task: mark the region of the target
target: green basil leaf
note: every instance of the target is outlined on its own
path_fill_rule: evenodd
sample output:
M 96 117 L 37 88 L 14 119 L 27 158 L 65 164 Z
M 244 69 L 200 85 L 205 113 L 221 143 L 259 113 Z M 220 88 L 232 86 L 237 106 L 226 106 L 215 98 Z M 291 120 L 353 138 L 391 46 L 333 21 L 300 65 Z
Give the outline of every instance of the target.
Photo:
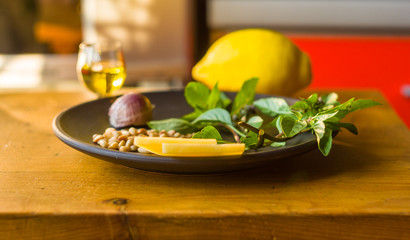
M 326 156 L 329 154 L 332 144 L 332 132 L 333 131 L 328 128 L 326 128 L 325 123 L 322 121 L 316 121 L 312 124 L 312 128 L 316 136 L 319 150 L 321 151 L 324 156 Z
M 278 115 L 270 124 L 271 126 L 275 126 L 279 133 L 283 133 L 283 128 L 282 130 L 281 122 L 284 116 L 285 115 Z
M 208 109 L 207 104 L 207 100 L 209 96 L 210 92 L 210 91 L 207 86 L 199 82 L 189 82 L 185 88 L 184 93 L 185 98 L 188 104 L 194 108 L 196 110 L 204 111 Z
M 211 126 L 205 126 L 201 131 L 194 134 L 192 138 L 199 138 L 212 139 L 216 139 L 218 143 L 223 142 L 224 142 L 219 132 L 215 127 Z
M 270 98 L 265 98 L 254 101 L 254 106 L 262 113 L 268 116 L 274 117 L 281 114 L 292 114 L 292 112 L 287 103 L 284 99 L 280 98 L 272 97 Z
M 324 136 L 325 132 L 325 125 L 323 121 L 316 121 L 311 125 L 314 132 L 317 138 L 317 142 L 319 143 L 321 138 Z
M 337 122 L 344 118 L 346 115 L 357 110 L 362 109 L 363 109 L 378 105 L 382 105 L 376 101 L 363 99 L 354 100 L 354 98 L 347 100 L 346 102 L 336 106 L 333 108 L 326 111 L 324 112 L 330 112 L 339 111 L 336 115 L 331 118 L 327 119 L 327 121 L 332 122 Z
M 284 116 L 283 116 L 280 123 L 280 131 L 281 133 L 282 131 L 287 138 L 292 130 L 292 129 L 296 122 L 296 120 L 290 117 Z
M 311 107 L 312 105 L 313 107 L 314 103 L 315 105 L 318 99 L 318 95 L 319 94 L 315 93 L 311 95 L 310 95 L 307 100 L 308 104 L 309 102 Z
M 340 123 L 338 122 L 330 122 L 326 121 L 325 124 L 327 129 L 329 129 L 333 131 L 340 131 Z
M 183 134 L 190 133 L 191 133 L 197 130 L 197 128 L 189 122 L 185 120 L 178 118 L 170 118 L 168 119 L 153 121 L 148 122 L 147 125 L 152 129 L 169 131 L 170 130 L 174 130 Z
M 381 105 L 381 103 L 371 100 L 365 99 L 358 99 L 352 103 L 351 112 L 361 109 L 369 108 L 370 107 L 374 106 Z
M 318 94 L 315 93 L 311 95 L 306 99 L 303 99 L 303 98 L 299 101 L 295 102 L 291 107 L 291 109 L 298 110 L 304 112 L 311 112 L 314 108 L 317 103 L 318 99 Z
M 207 102 L 207 111 L 208 109 L 219 108 L 223 108 L 223 103 L 221 97 L 221 93 L 218 88 L 218 83 L 216 83 L 210 93 L 206 102 Z
M 309 104 L 305 101 L 307 100 L 302 100 L 295 102 L 291 107 L 291 109 L 299 110 L 303 110 L 304 111 L 308 109 L 309 108 Z
M 308 126 L 307 125 L 306 121 L 300 121 L 290 116 L 284 116 L 281 121 L 280 126 L 281 124 L 281 129 L 285 136 L 286 137 L 292 137 L 298 134 L 304 129 Z
M 324 121 L 331 118 L 337 114 L 339 112 L 337 111 L 333 113 L 321 114 L 317 114 L 317 115 L 312 118 L 319 121 Z
M 196 124 L 202 122 L 219 122 L 228 125 L 233 126 L 233 124 L 229 113 L 227 110 L 220 108 L 214 108 L 203 113 L 192 122 L 194 124 Z
M 338 97 L 338 94 L 334 92 L 331 93 L 326 95 L 321 96 L 321 100 L 325 106 L 332 105 L 336 105 L 341 104 L 337 101 Z
M 259 116 L 253 116 L 247 121 L 247 125 L 248 124 L 254 127 L 259 129 L 260 128 L 262 127 L 263 123 L 263 119 Z
M 335 111 L 342 110 L 346 110 L 350 111 L 352 107 L 352 103 L 356 100 L 353 98 L 350 99 L 345 102 L 338 105 L 335 105 L 334 107 L 327 110 L 322 113 L 324 113 L 337 112 Z
M 252 78 L 244 82 L 240 90 L 235 97 L 234 102 L 233 100 L 231 114 L 236 114 L 246 105 L 251 105 L 254 100 L 255 93 L 255 89 L 258 82 L 258 78 Z
M 216 108 L 207 111 L 203 113 L 197 118 L 193 121 L 192 120 L 192 124 L 198 128 L 205 127 L 203 126 L 210 125 L 221 125 L 228 129 L 229 131 L 234 132 L 239 136 L 244 136 L 243 132 L 234 127 L 229 113 L 227 110 L 220 108 Z
M 227 97 L 225 93 L 221 92 L 220 93 L 220 97 L 222 105 L 222 108 L 227 108 L 231 103 L 232 102 L 230 98 Z
M 282 142 L 274 142 L 271 144 L 270 145 L 270 146 L 275 147 L 282 147 L 286 145 L 286 142 L 284 141 Z
M 257 147 L 258 141 L 258 134 L 251 131 L 247 133 L 246 136 L 241 137 L 240 141 L 245 144 L 245 148 L 248 149 L 255 149 Z
M 326 130 L 324 134 L 318 143 L 319 150 L 321 151 L 324 156 L 328 156 L 329 153 L 331 149 L 332 145 L 332 131 L 327 129 Z
M 346 129 L 350 132 L 356 135 L 358 135 L 358 131 L 355 125 L 351 123 L 339 123 L 339 126 Z
M 355 125 L 351 123 L 332 122 L 331 122 L 325 122 L 326 126 L 326 128 L 328 128 L 333 131 L 338 131 L 341 129 L 339 128 L 344 128 L 353 134 L 358 135 L 358 131 Z
M 337 122 L 341 120 L 343 118 L 349 113 L 351 112 L 352 106 L 353 101 L 354 103 L 354 98 L 352 98 L 347 101 L 341 104 L 329 109 L 322 112 L 321 113 L 321 114 L 325 114 L 337 112 L 333 117 L 327 119 L 327 121 L 332 122 Z

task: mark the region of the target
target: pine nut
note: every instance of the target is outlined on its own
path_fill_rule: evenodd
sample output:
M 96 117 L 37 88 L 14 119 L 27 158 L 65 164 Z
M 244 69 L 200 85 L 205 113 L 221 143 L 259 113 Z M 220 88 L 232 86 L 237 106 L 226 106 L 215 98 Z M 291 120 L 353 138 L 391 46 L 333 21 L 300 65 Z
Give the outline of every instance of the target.
M 130 149 L 132 152 L 137 152 L 138 151 L 138 147 L 136 145 L 132 145 L 131 144 Z
M 121 135 L 129 137 L 128 136 L 130 135 L 129 131 L 125 130 L 122 130 L 120 131 Z
M 113 131 L 112 134 L 113 136 L 118 137 L 120 136 L 120 133 L 117 131 Z
M 95 143 L 104 138 L 102 135 L 98 134 L 94 134 L 93 137 L 93 142 Z
M 109 144 L 108 148 L 110 149 L 117 150 L 118 148 L 118 142 L 111 142 L 113 143 Z
M 159 135 L 158 131 L 156 130 L 148 130 L 147 133 L 148 136 L 151 137 L 158 137 Z
M 128 130 L 130 134 L 130 135 L 135 136 L 138 134 L 136 129 L 134 127 L 130 127 L 132 128 L 128 128 L 130 129 Z
M 109 137 L 108 142 L 109 144 L 115 142 L 119 143 L 118 142 L 118 141 L 117 137 L 114 137 L 114 136 L 110 138 Z
M 133 143 L 134 142 L 130 139 L 128 139 L 125 144 L 126 147 L 130 147 Z
M 107 148 L 108 147 L 108 143 L 106 139 L 104 138 L 105 139 L 101 139 L 97 142 L 98 144 L 99 145 L 104 148 Z
M 128 138 L 128 136 L 122 135 L 118 137 L 118 141 L 127 140 Z
M 130 148 L 126 146 L 121 146 L 119 149 L 119 151 L 125 152 L 129 152 L 130 150 Z
M 147 134 L 147 130 L 145 128 L 141 128 L 137 130 L 138 135 L 139 134 L 143 134 L 146 135 Z
M 107 128 L 105 131 L 105 133 L 111 133 L 117 130 L 114 129 L 116 128 Z

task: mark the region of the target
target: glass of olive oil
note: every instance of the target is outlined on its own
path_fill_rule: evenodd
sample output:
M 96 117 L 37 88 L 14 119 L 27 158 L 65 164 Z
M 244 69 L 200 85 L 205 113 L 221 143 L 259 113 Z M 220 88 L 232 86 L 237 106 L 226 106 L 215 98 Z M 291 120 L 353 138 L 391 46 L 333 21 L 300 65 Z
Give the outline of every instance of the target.
M 122 43 L 115 41 L 114 42 L 106 41 L 105 42 L 89 43 L 82 42 L 79 46 L 79 50 L 77 62 L 77 74 L 80 81 L 91 91 L 97 94 L 98 97 L 106 97 L 111 95 L 115 91 L 121 88 L 126 78 L 126 71 L 122 48 Z

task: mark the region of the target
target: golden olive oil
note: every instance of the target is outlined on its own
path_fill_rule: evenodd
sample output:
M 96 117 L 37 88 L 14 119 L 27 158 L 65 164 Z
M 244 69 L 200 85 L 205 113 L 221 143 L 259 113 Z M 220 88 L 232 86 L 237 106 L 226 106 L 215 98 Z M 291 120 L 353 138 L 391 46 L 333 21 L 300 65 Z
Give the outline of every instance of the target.
M 87 88 L 96 93 L 100 96 L 105 96 L 109 95 L 113 92 L 121 88 L 125 80 L 126 76 L 126 72 L 125 68 L 121 63 L 109 61 L 96 62 L 90 66 L 86 65 L 82 66 L 81 72 L 83 79 L 83 81 Z

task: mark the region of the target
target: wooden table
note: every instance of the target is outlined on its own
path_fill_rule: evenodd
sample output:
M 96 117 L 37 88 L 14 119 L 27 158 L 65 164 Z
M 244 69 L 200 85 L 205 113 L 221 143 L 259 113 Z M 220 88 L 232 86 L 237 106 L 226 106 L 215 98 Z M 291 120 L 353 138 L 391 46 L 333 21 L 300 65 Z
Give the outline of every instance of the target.
M 146 172 L 117 165 L 88 156 L 69 147 L 55 137 L 51 128 L 52 118 L 63 110 L 90 98 L 82 92 L 9 92 L 0 93 L 0 239 L 225 239 L 410 239 L 410 133 L 380 93 L 372 91 L 339 91 L 342 101 L 352 97 L 373 99 L 383 103 L 383 105 L 353 113 L 345 120 L 355 123 L 359 130 L 359 137 L 344 131 L 336 137 L 332 151 L 328 157 L 324 157 L 316 150 L 297 157 L 282 160 L 264 168 L 230 173 L 209 175 L 178 175 Z M 308 96 L 309 92 L 304 91 L 298 96 Z

